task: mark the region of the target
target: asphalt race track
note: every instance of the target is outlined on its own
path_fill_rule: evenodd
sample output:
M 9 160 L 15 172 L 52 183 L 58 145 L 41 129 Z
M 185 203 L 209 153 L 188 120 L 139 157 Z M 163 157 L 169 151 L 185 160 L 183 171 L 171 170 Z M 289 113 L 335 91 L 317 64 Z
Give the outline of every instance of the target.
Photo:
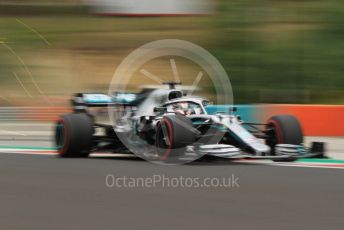
M 44 147 L 50 143 L 48 135 L 28 134 L 1 126 L 1 146 L 7 144 L 0 154 L 0 205 L 0 229 L 344 229 L 343 213 L 344 209 L 344 172 L 343 168 L 285 167 L 269 163 L 244 162 L 231 162 L 227 160 L 202 161 L 180 166 L 162 166 L 140 160 L 134 157 L 117 155 L 112 157 L 103 156 L 84 159 L 60 159 L 49 150 L 29 151 L 25 154 L 5 149 L 13 146 L 29 144 Z M 235 182 L 229 186 L 194 187 L 180 186 L 175 187 L 166 185 L 125 187 L 123 183 L 119 186 L 109 185 L 109 176 L 120 178 L 152 178 L 156 176 L 167 178 L 187 178 L 203 180 L 205 178 L 236 178 Z M 333 161 L 330 165 L 344 164 L 344 161 Z

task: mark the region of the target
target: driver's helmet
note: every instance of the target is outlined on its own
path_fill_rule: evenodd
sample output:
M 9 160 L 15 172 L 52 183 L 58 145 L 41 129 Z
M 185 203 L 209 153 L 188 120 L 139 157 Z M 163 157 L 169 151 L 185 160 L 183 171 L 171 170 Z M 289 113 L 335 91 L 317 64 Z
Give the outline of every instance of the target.
M 185 102 L 178 102 L 180 103 L 176 103 L 173 108 L 174 112 L 177 113 L 184 115 L 190 115 L 192 111 L 189 107 L 189 103 Z

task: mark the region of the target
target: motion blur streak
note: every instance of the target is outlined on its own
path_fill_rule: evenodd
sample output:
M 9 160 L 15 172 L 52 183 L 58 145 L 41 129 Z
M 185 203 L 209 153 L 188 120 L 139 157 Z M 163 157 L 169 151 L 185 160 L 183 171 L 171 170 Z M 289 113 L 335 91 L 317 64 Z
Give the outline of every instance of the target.
M 0 0 L 0 35 L 2 44 L 8 47 L 0 48 L 0 70 L 1 92 L 0 105 L 46 105 L 45 101 L 39 99 L 43 91 L 58 106 L 67 105 L 69 95 L 74 92 L 83 91 L 106 91 L 114 70 L 123 58 L 134 49 L 150 41 L 167 38 L 188 40 L 208 49 L 225 67 L 231 79 L 233 86 L 236 103 L 343 104 L 344 100 L 342 70 L 344 56 L 342 23 L 344 19 L 342 0 L 318 1 L 298 1 L 214 0 L 190 1 L 170 0 L 166 1 L 146 0 L 121 1 L 117 0 L 88 1 L 66 0 L 59 1 L 47 0 L 24 1 L 18 0 L 8 1 Z M 153 64 L 154 74 L 172 79 L 168 59 L 166 63 L 160 62 Z M 189 69 L 187 64 L 183 66 L 175 59 L 182 82 L 192 84 L 193 72 Z M 12 76 L 13 71 L 22 76 L 27 73 L 33 82 L 27 80 L 22 82 L 34 98 L 29 98 Z M 136 17 L 95 17 L 94 12 L 132 16 Z M 210 98 L 213 90 L 206 81 L 200 85 Z M 141 84 L 156 84 L 149 79 L 139 80 L 133 83 L 133 89 Z M 24 62 L 12 57 L 10 47 Z M 179 14 L 178 18 L 170 16 Z

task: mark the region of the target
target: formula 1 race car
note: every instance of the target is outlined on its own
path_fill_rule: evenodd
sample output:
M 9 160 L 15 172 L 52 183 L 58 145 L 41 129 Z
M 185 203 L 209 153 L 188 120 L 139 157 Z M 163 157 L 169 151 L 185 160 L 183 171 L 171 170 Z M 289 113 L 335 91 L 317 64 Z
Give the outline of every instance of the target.
M 60 157 L 86 157 L 92 152 L 110 152 L 115 153 L 130 152 L 148 160 L 156 160 L 166 162 L 181 162 L 185 159 L 195 159 L 205 156 L 210 156 L 236 159 L 241 158 L 270 159 L 276 161 L 292 161 L 298 158 L 321 156 L 324 154 L 324 143 L 314 142 L 310 148 L 306 148 L 303 144 L 303 134 L 301 126 L 297 119 L 290 115 L 279 115 L 271 117 L 266 123 L 262 124 L 243 122 L 239 116 L 235 114 L 236 110 L 234 106 L 229 106 L 227 111 L 220 110 L 210 113 L 209 108 L 215 109 L 217 105 L 210 105 L 207 99 L 186 94 L 188 91 L 175 88 L 181 83 L 167 82 L 165 88 L 145 88 L 139 93 L 116 92 L 112 95 L 81 93 L 76 94 L 72 100 L 73 113 L 62 115 L 56 124 L 55 141 Z M 111 123 L 107 124 L 96 122 L 96 117 L 88 110 L 93 107 L 109 107 Z

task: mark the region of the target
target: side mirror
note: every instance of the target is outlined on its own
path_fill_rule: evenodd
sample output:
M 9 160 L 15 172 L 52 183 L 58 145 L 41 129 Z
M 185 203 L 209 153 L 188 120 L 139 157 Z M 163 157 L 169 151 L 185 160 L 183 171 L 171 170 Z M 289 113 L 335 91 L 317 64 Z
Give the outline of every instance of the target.
M 167 111 L 167 108 L 165 107 L 154 107 L 153 111 L 156 113 L 162 113 Z
M 229 109 L 229 113 L 232 114 L 235 112 L 237 112 L 237 107 L 232 107 Z

